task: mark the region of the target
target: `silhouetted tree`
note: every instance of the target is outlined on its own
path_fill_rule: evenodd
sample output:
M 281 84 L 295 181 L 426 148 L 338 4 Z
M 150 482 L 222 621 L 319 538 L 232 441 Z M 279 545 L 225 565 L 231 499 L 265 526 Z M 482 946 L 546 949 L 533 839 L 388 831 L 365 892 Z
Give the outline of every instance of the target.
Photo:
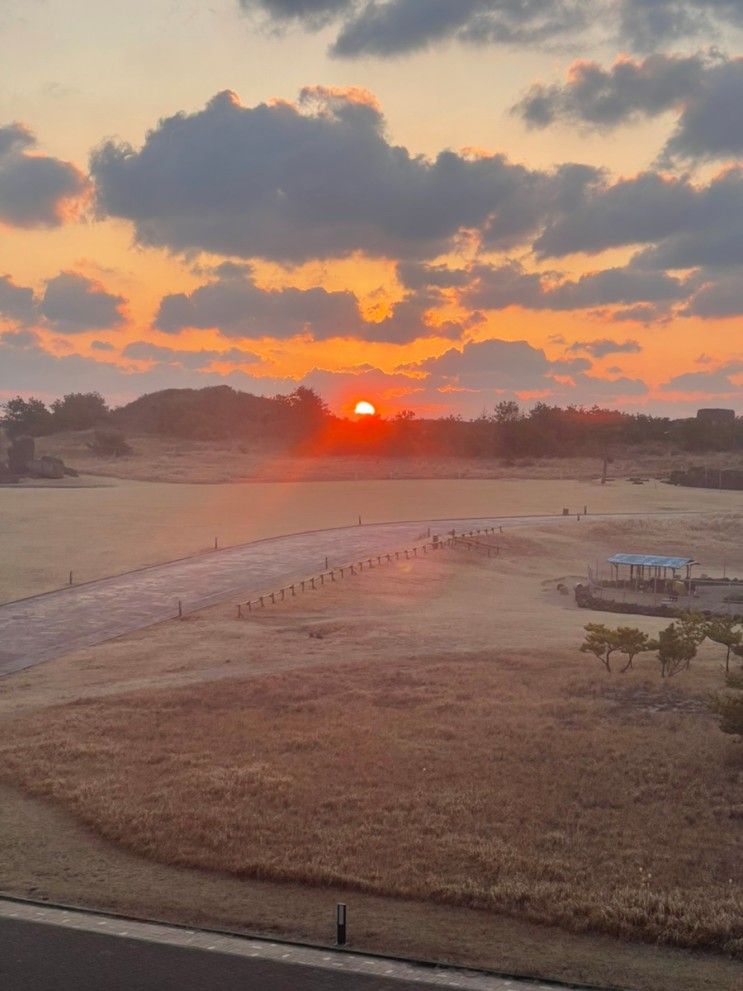
M 54 428 L 52 414 L 41 400 L 32 397 L 26 400 L 19 396 L 8 400 L 0 407 L 3 411 L 1 423 L 10 438 L 25 434 L 32 436 L 42 436 L 53 432 Z
M 51 407 L 55 430 L 83 430 L 94 426 L 106 418 L 109 411 L 103 396 L 96 391 L 86 393 L 70 393 L 54 401 Z

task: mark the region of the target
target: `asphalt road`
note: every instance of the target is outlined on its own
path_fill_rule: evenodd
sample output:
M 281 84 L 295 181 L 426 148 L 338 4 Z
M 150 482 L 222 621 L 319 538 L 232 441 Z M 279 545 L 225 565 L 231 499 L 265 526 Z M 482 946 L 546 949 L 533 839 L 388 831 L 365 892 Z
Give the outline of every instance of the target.
M 204 950 L 176 947 L 16 920 L 1 920 L 0 925 L 0 986 L 7 991 L 250 991 L 348 991 L 352 988 L 361 991 L 421 991 L 421 984 L 344 972 L 335 972 L 300 965 L 222 955 Z
M 253 991 L 423 991 L 430 988 L 487 991 L 549 991 L 540 981 L 520 981 L 461 969 L 436 967 L 345 952 L 182 928 L 0 899 L 0 988 L 4 991 Z

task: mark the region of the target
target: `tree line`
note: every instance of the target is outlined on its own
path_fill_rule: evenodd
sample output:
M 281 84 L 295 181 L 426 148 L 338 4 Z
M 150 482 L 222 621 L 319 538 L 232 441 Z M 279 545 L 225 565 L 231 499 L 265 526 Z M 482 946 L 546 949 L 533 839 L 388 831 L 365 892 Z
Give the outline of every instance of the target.
M 358 420 L 334 416 L 318 392 L 302 386 L 287 395 L 260 397 L 224 386 L 195 389 L 170 389 L 148 394 L 117 409 L 110 409 L 99 392 L 69 393 L 48 405 L 40 399 L 14 397 L 0 407 L 0 423 L 11 437 L 25 434 L 36 437 L 63 431 L 85 430 L 105 423 L 133 433 L 148 433 L 199 440 L 259 440 L 311 453 L 334 454 L 374 454 L 378 456 L 442 456 L 514 458 L 552 456 L 605 456 L 613 450 L 625 446 L 653 445 L 697 452 L 743 448 L 743 417 L 722 422 L 700 418 L 678 419 L 592 407 L 573 406 L 561 407 L 539 402 L 526 411 L 513 401 L 503 401 L 471 420 L 454 415 L 434 419 L 417 416 L 412 410 L 404 410 L 391 417 L 371 416 Z

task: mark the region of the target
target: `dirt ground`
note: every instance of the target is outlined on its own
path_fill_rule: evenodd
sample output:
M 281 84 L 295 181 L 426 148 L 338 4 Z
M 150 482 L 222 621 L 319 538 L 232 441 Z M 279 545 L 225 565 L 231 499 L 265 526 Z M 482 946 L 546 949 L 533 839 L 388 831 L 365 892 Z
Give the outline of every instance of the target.
M 678 488 L 653 481 L 641 486 L 620 480 L 602 487 L 598 482 L 569 480 L 397 480 L 193 485 L 82 478 L 73 486 L 0 487 L 0 602 L 59 588 L 68 583 L 70 570 L 76 583 L 213 549 L 215 536 L 222 547 L 255 539 L 306 530 L 357 524 L 360 515 L 365 523 L 449 517 L 480 517 L 489 515 L 560 514 L 563 507 L 593 513 L 646 512 L 673 510 L 732 512 L 743 508 L 743 493 Z M 705 555 L 711 573 L 722 567 L 724 555 Z
M 691 672 L 663 687 L 651 658 L 639 659 L 637 673 L 608 679 L 594 660 L 576 652 L 585 621 L 618 622 L 617 617 L 579 610 L 555 586 L 582 577 L 587 562 L 619 550 L 686 551 L 706 561 L 723 556 L 743 574 L 743 519 L 740 515 L 693 520 L 597 522 L 563 531 L 542 528 L 503 535 L 501 557 L 489 560 L 463 552 L 373 572 L 240 623 L 226 606 L 68 656 L 3 681 L 0 697 L 0 720 L 18 728 L 3 732 L 5 779 L 39 795 L 36 799 L 5 789 L 0 831 L 0 888 L 131 911 L 138 906 L 154 915 L 323 938 L 337 889 L 272 884 L 153 862 L 99 838 L 115 833 L 119 802 L 111 802 L 111 780 L 121 780 L 122 766 L 109 769 L 106 746 L 116 748 L 118 712 L 149 709 L 165 731 L 176 697 L 193 699 L 189 726 L 203 707 L 228 718 L 234 698 L 246 700 L 251 692 L 306 692 L 310 674 L 330 700 L 320 723 L 333 726 L 345 708 L 360 705 L 337 690 L 353 684 L 390 698 L 419 691 L 396 683 L 398 672 L 425 684 L 444 678 L 450 694 L 453 676 L 468 699 L 435 702 L 455 707 L 438 726 L 450 732 L 479 693 L 508 700 L 501 714 L 515 740 L 524 719 L 547 735 L 562 772 L 584 773 L 593 747 L 604 746 L 653 807 L 579 809 L 600 835 L 603 820 L 615 848 L 607 859 L 643 867 L 652 890 L 653 843 L 639 837 L 649 821 L 657 827 L 659 887 L 670 879 L 669 852 L 677 847 L 691 902 L 708 889 L 717 898 L 740 897 L 741 827 L 733 813 L 743 774 L 730 741 L 716 733 L 703 701 L 721 682 L 719 649 L 705 643 Z M 387 899 L 355 891 L 344 896 L 356 913 L 359 945 L 563 977 L 649 989 L 737 989 L 743 977 L 741 965 L 724 959 L 534 925 L 534 911 L 484 912 L 466 908 Z M 409 743 L 436 757 L 449 746 L 459 767 L 462 755 L 440 739 L 431 750 L 431 728 L 416 720 L 426 701 L 408 699 L 403 709 L 387 706 L 377 713 L 417 728 Z M 315 840 L 309 835 L 270 849 L 288 882 L 305 877 Z M 269 776 L 281 775 L 287 728 L 286 702 L 271 711 L 267 736 Z M 533 844 L 553 844 L 565 824 L 521 824 L 510 813 L 503 816 L 506 842 L 522 830 Z M 507 780 L 528 780 L 529 746 L 522 743 L 502 768 Z M 215 866 L 194 837 L 186 862 Z M 370 715 L 363 705 L 346 726 L 350 734 Z M 299 874 L 285 857 L 305 843 Z M 637 617 L 637 626 L 654 633 L 665 621 Z M 627 837 L 609 824 L 635 821 L 639 829 Z M 668 815 L 679 832 L 660 839 Z M 214 739 L 208 747 L 218 765 L 224 756 Z M 661 783 L 642 761 L 657 759 Z M 94 726 L 109 726 L 97 745 Z M 726 844 L 709 843 L 722 827 Z M 733 888 L 719 888 L 726 869 Z M 77 725 L 77 757 L 69 757 Z M 597 857 L 596 835 L 585 846 Z M 141 768 L 129 782 L 148 780 Z M 124 779 L 138 761 L 123 764 Z M 168 859 L 155 845 L 149 856 Z M 320 748 L 314 758 L 326 761 L 329 753 Z M 63 701 L 74 707 L 47 711 Z M 345 818 L 342 804 L 330 816 Z M 94 840 L 81 822 L 98 831 Z M 539 807 L 534 795 L 525 807 Z M 51 796 L 56 805 L 38 804 Z
M 192 441 L 148 435 L 129 437 L 133 454 L 123 458 L 100 458 L 87 447 L 92 438 L 92 430 L 76 433 L 58 434 L 36 440 L 38 453 L 58 456 L 83 473 L 144 481 L 195 482 L 331 480 L 346 481 L 365 479 L 509 479 L 566 479 L 591 480 L 601 476 L 602 460 L 597 457 L 551 458 L 427 458 L 356 456 L 298 457 L 236 441 Z M 610 467 L 610 477 L 618 479 L 634 476 L 665 477 L 670 471 L 704 463 L 712 469 L 724 467 L 743 467 L 743 454 L 732 452 L 706 452 L 701 455 L 658 447 L 618 450 Z

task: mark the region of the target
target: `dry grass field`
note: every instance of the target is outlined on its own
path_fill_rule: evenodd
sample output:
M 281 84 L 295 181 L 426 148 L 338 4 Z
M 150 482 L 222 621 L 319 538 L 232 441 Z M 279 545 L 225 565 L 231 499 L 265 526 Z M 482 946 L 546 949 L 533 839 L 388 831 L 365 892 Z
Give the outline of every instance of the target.
M 366 523 L 400 520 L 499 515 L 559 514 L 563 507 L 601 513 L 683 510 L 726 512 L 741 510 L 742 493 L 677 488 L 654 481 L 642 486 L 620 480 L 602 487 L 598 482 L 554 479 L 537 482 L 517 479 L 331 481 L 197 485 L 85 479 L 73 480 L 88 487 L 0 487 L 0 602 L 43 592 L 66 584 L 71 570 L 77 583 L 211 549 L 216 535 L 221 546 L 298 531 L 356 524 L 360 514 Z
M 722 959 L 640 948 L 625 952 L 626 939 L 743 956 L 743 756 L 706 713 L 705 698 L 721 684 L 720 649 L 705 643 L 691 671 L 663 684 L 651 657 L 639 659 L 636 672 L 611 677 L 577 648 L 585 621 L 618 618 L 579 610 L 555 586 L 584 573 L 586 562 L 618 550 L 689 551 L 705 563 L 723 556 L 743 574 L 743 518 L 730 516 L 684 521 L 607 521 L 550 531 L 547 527 L 503 535 L 501 558 L 489 560 L 458 552 L 371 573 L 240 623 L 224 607 L 77 653 L 6 680 L 0 698 L 0 780 L 69 813 L 72 820 L 130 856 L 169 867 L 178 886 L 193 876 L 193 898 L 208 878 L 233 906 L 236 883 L 263 886 L 259 907 L 212 908 L 212 920 L 267 923 L 267 891 L 282 891 L 290 904 L 303 904 L 301 892 L 346 890 L 351 904 L 373 905 L 375 896 L 398 896 L 405 934 L 368 935 L 366 945 L 404 945 L 406 952 L 432 953 L 431 912 L 441 912 L 456 932 L 462 918 L 504 920 L 475 946 L 465 940 L 465 961 L 503 966 L 503 932 L 509 932 L 509 962 L 518 969 L 651 989 L 738 988 L 743 968 Z M 81 860 L 60 869 L 20 862 L 7 841 L 4 874 L 13 885 L 92 891 Z M 88 897 L 112 905 L 134 897 L 114 871 Z M 164 893 L 150 890 L 136 901 L 144 910 L 178 913 Z M 444 924 L 433 945 L 458 958 Z M 637 625 L 651 632 L 664 621 L 637 617 Z M 531 926 L 530 943 L 507 927 Z M 308 931 L 299 918 L 289 930 Z
M 92 453 L 88 445 L 92 438 L 92 431 L 59 434 L 37 439 L 39 453 L 56 455 L 86 474 L 138 480 L 195 483 L 241 481 L 311 481 L 377 479 L 499 479 L 567 479 L 592 480 L 601 474 L 602 464 L 598 457 L 550 458 L 531 459 L 344 456 L 318 457 L 299 457 L 239 441 L 194 441 L 150 435 L 133 436 L 129 438 L 134 453 L 124 458 L 102 458 Z M 711 467 L 743 467 L 743 455 L 729 452 L 708 452 L 697 455 L 659 447 L 628 449 L 617 453 L 609 471 L 613 478 L 621 479 L 631 475 L 663 477 L 671 471 L 702 463 Z

